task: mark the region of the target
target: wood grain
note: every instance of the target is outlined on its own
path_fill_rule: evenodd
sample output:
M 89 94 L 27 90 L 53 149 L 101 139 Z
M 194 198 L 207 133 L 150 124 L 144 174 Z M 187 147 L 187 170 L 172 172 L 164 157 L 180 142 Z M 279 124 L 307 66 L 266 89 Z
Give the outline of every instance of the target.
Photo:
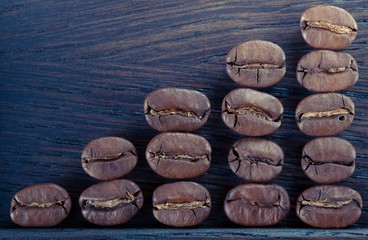
M 1 139 L 0 191 L 0 225 L 4 228 L 19 228 L 11 222 L 9 215 L 10 201 L 15 193 L 28 185 L 46 182 L 53 182 L 66 188 L 74 201 L 71 216 L 57 228 L 95 228 L 83 219 L 77 202 L 79 195 L 84 189 L 98 181 L 88 176 L 81 168 L 80 155 L 83 148 L 90 140 L 105 136 L 119 136 L 128 139 L 138 148 L 139 162 L 135 170 L 125 177 L 137 183 L 144 191 L 145 203 L 143 209 L 133 220 L 120 228 L 163 228 L 153 217 L 151 199 L 153 190 L 161 184 L 172 181 L 160 177 L 151 170 L 144 157 L 145 146 L 158 132 L 150 128 L 144 119 L 143 104 L 146 95 L 156 89 L 166 87 L 180 87 L 197 90 L 207 95 L 212 105 L 212 112 L 206 125 L 194 132 L 208 139 L 213 148 L 212 164 L 210 170 L 202 176 L 192 179 L 204 185 L 210 191 L 213 202 L 213 208 L 209 218 L 197 228 L 234 228 L 238 232 L 242 231 L 227 219 L 223 212 L 223 200 L 230 189 L 245 182 L 232 173 L 226 161 L 231 144 L 242 137 L 228 129 L 220 118 L 221 101 L 228 92 L 240 86 L 230 80 L 225 71 L 225 55 L 236 45 L 247 40 L 260 39 L 270 41 L 280 45 L 286 53 L 287 72 L 284 78 L 275 85 L 261 90 L 276 96 L 282 103 L 285 110 L 281 128 L 265 138 L 274 141 L 282 147 L 285 153 L 285 163 L 281 175 L 273 182 L 285 187 L 290 196 L 292 208 L 285 220 L 272 229 L 301 229 L 300 234 L 307 234 L 306 226 L 295 215 L 295 200 L 303 190 L 315 184 L 305 176 L 300 167 L 301 149 L 311 138 L 298 131 L 294 117 L 296 105 L 305 97 L 311 94 L 297 83 L 295 75 L 297 61 L 305 54 L 313 50 L 303 41 L 299 29 L 299 18 L 304 10 L 318 4 L 330 4 L 347 9 L 357 21 L 359 30 L 356 40 L 344 51 L 354 56 L 358 62 L 360 78 L 356 86 L 341 92 L 351 98 L 356 104 L 356 115 L 352 125 L 345 131 L 337 135 L 351 142 L 357 150 L 356 170 L 353 176 L 340 184 L 351 187 L 361 193 L 364 203 L 362 216 L 352 229 L 366 229 L 368 225 L 368 82 L 368 2 L 364 0 L 342 1 L 287 1 L 213 1 L 209 0 L 135 1 L 79 1 L 1 0 L 0 5 L 0 112 Z M 27 237 L 36 232 L 22 230 Z M 81 229 L 75 232 L 77 237 L 85 234 Z M 351 235 L 354 230 L 345 232 Z

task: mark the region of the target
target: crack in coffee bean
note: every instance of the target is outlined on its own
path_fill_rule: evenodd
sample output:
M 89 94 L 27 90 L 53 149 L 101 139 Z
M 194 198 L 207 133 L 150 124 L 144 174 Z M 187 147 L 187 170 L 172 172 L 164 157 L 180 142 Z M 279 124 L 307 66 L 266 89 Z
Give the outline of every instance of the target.
M 301 203 L 302 205 L 307 206 L 307 205 L 312 206 L 324 208 L 341 208 L 346 205 L 354 201 L 352 199 L 348 200 L 334 201 L 328 201 L 328 199 L 325 199 L 323 200 L 314 201 L 310 200 L 303 200 Z
M 128 155 L 132 155 L 136 156 L 135 152 L 132 150 L 130 150 L 126 152 L 122 152 L 115 155 L 107 156 L 103 156 L 93 157 L 94 153 L 93 155 L 93 153 L 92 147 L 90 151 L 92 153 L 90 154 L 92 157 L 83 157 L 82 159 L 84 163 L 95 162 L 104 162 L 107 160 L 113 161 L 118 160 L 123 157 L 127 156 Z
M 211 200 L 207 199 L 204 201 L 195 201 L 179 203 L 173 203 L 167 202 L 169 203 L 156 204 L 153 206 L 155 210 L 180 210 L 184 209 L 191 210 L 201 208 L 208 208 Z
M 254 201 L 248 198 L 244 197 L 243 196 L 232 199 L 228 199 L 225 201 L 230 202 L 241 200 L 244 200 L 255 206 L 262 208 L 268 208 L 279 207 L 284 210 L 280 203 L 281 199 L 281 197 L 279 194 L 278 199 L 278 200 L 274 202 L 266 202 Z
M 356 32 L 358 30 L 345 26 L 332 24 L 327 22 L 321 21 L 308 21 L 306 24 L 306 25 L 305 29 L 312 28 L 316 28 L 323 29 L 340 34 L 348 34 L 354 31 Z
M 307 171 L 311 165 L 320 166 L 320 165 L 329 164 L 334 164 L 344 166 L 350 167 L 354 165 L 354 161 L 348 162 L 349 163 L 344 162 L 328 161 L 324 160 L 323 162 L 313 160 L 312 158 L 305 153 L 304 153 L 303 157 L 302 157 L 304 161 L 307 161 L 308 163 L 307 167 L 303 170 L 306 171 Z M 316 174 L 318 174 L 317 169 L 316 167 L 315 172 L 316 170 Z
M 284 66 L 284 64 L 278 64 L 260 63 L 255 63 L 243 64 L 239 64 L 235 62 L 227 62 L 231 67 L 241 69 L 282 69 Z
M 306 112 L 300 115 L 299 118 L 299 122 L 307 118 L 327 118 L 333 116 L 340 115 L 344 115 L 339 118 L 340 121 L 342 121 L 346 119 L 342 117 L 345 115 L 354 115 L 349 109 L 343 108 L 338 108 L 340 109 L 326 110 L 328 111 L 314 112 Z
M 261 109 L 256 107 L 242 107 L 234 109 L 227 103 L 226 104 L 226 111 L 231 114 L 240 115 L 251 115 L 256 117 L 260 119 L 263 119 L 267 121 L 273 121 L 270 115 Z
M 159 116 L 157 117 L 173 115 L 178 115 L 186 117 L 195 118 L 199 120 L 200 120 L 204 117 L 201 115 L 202 116 L 198 116 L 193 112 L 189 111 L 185 111 L 174 109 L 168 109 L 157 111 L 151 108 L 149 112 L 152 116 Z
M 251 165 L 255 165 L 258 167 L 259 162 L 260 163 L 263 163 L 272 166 L 281 166 L 282 164 L 282 160 L 276 161 L 271 160 L 273 159 L 268 158 L 258 157 L 254 157 L 244 156 L 244 155 L 240 157 L 239 153 L 237 152 L 235 148 L 233 148 L 233 152 L 236 157 L 235 159 L 229 161 L 229 163 L 235 162 L 238 161 L 238 166 L 236 170 L 235 169 L 235 173 L 239 173 L 238 172 L 241 166 L 242 161 L 246 161 L 250 162 Z M 253 169 L 249 168 L 250 176 L 251 179 L 252 177 L 252 170 Z
M 193 156 L 186 154 L 170 155 L 169 153 L 168 155 L 164 153 L 156 153 L 150 152 L 150 153 L 154 159 L 158 160 L 158 161 L 162 159 L 167 159 L 180 160 L 185 161 L 194 162 L 202 160 L 206 160 L 209 161 L 209 158 L 207 154 L 202 155 L 198 156 Z
M 137 192 L 133 194 L 127 191 L 126 194 L 128 195 L 125 197 L 119 197 L 114 199 L 108 200 L 85 200 L 84 205 L 81 207 L 86 208 L 87 206 L 91 206 L 96 209 L 106 209 L 106 208 L 110 209 L 114 209 L 120 206 L 127 204 L 132 204 L 136 206 L 139 209 L 136 205 L 135 202 L 137 198 L 136 196 L 141 192 Z
M 12 209 L 14 210 L 21 207 L 29 207 L 44 208 L 48 208 L 54 205 L 59 205 L 63 207 L 65 203 L 66 199 L 61 200 L 53 202 L 38 202 L 24 203 L 20 203 L 15 197 L 14 199 L 17 203 L 17 205 Z
M 345 66 L 347 67 L 340 67 L 325 69 L 314 68 L 314 69 L 300 67 L 302 68 L 302 70 L 298 70 L 298 72 L 302 72 L 306 73 L 313 72 L 317 72 L 334 73 L 340 73 L 346 71 L 346 70 L 352 68 L 349 66 Z

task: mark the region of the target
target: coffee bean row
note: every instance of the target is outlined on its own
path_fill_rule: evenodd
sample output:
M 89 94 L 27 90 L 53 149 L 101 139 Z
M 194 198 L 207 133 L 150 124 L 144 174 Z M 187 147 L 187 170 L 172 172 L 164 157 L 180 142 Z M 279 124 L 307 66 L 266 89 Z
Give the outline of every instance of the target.
M 281 172 L 284 159 L 284 151 L 275 143 L 261 138 L 243 138 L 234 143 L 229 153 L 228 160 L 231 170 L 238 176 L 252 183 L 240 185 L 231 190 L 225 198 L 224 207 L 225 213 L 232 222 L 245 226 L 268 226 L 276 224 L 283 220 L 291 208 L 287 191 L 279 185 L 265 183 L 276 178 Z M 252 137 L 270 134 L 280 127 L 284 109 L 280 101 L 275 96 L 248 88 L 240 88 L 232 91 L 226 95 L 222 103 L 222 119 L 229 128 L 238 133 Z M 237 83 L 246 87 L 267 87 L 275 84 L 281 80 L 286 72 L 285 53 L 278 45 L 267 41 L 255 40 L 239 44 L 230 51 L 226 58 L 226 69 L 230 78 Z
M 299 129 L 305 134 L 320 137 L 312 140 L 304 146 L 301 164 L 302 169 L 311 180 L 321 184 L 329 184 L 343 181 L 354 173 L 356 152 L 354 148 L 348 141 L 334 137 L 327 137 L 338 133 L 349 127 L 353 120 L 355 114 L 353 101 L 345 95 L 331 92 L 349 89 L 359 80 L 357 61 L 349 54 L 341 52 L 335 52 L 328 50 L 317 50 L 307 54 L 300 59 L 297 65 L 296 78 L 301 85 L 310 91 L 319 92 L 304 99 L 299 103 L 296 109 L 296 118 Z M 358 220 L 361 214 L 362 200 L 358 192 L 348 187 L 332 185 L 318 185 L 304 191 L 297 200 L 296 209 L 297 216 L 305 223 L 314 227 L 331 228 L 339 228 L 349 226 Z M 310 8 L 303 13 L 300 20 L 301 31 L 304 39 L 310 46 L 320 49 L 341 49 L 346 47 L 355 39 L 357 32 L 357 25 L 353 17 L 343 9 L 326 5 L 321 5 Z

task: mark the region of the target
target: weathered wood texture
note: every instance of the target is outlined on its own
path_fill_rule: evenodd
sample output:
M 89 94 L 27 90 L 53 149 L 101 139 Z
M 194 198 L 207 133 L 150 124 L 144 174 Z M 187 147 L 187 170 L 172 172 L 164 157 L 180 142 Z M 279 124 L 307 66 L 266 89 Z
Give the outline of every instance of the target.
M 148 165 L 144 157 L 145 146 L 158 132 L 150 128 L 144 119 L 143 104 L 146 95 L 156 89 L 164 87 L 180 87 L 198 90 L 208 96 L 213 107 L 208 124 L 194 132 L 208 139 L 213 148 L 213 160 L 210 170 L 202 176 L 193 179 L 208 188 L 213 200 L 213 209 L 208 219 L 197 228 L 239 228 L 230 222 L 223 213 L 223 199 L 230 189 L 245 182 L 232 173 L 226 160 L 229 149 L 233 142 L 242 137 L 226 127 L 220 117 L 221 101 L 228 92 L 240 86 L 230 80 L 225 71 L 225 56 L 232 47 L 247 40 L 260 39 L 275 42 L 283 48 L 287 57 L 287 73 L 279 83 L 262 91 L 272 94 L 282 101 L 285 111 L 281 128 L 271 135 L 264 137 L 279 144 L 285 152 L 285 163 L 282 173 L 274 182 L 286 188 L 290 196 L 292 209 L 283 222 L 272 228 L 307 228 L 295 215 L 295 200 L 303 190 L 315 184 L 304 175 L 300 167 L 301 149 L 311 138 L 300 132 L 294 119 L 296 105 L 305 97 L 311 94 L 297 83 L 295 73 L 297 61 L 305 54 L 313 50 L 303 41 L 299 29 L 299 19 L 304 10 L 317 4 L 331 4 L 345 9 L 351 13 L 358 23 L 359 31 L 356 39 L 345 51 L 353 55 L 359 64 L 360 80 L 353 88 L 342 92 L 351 98 L 356 104 L 356 115 L 352 125 L 342 133 L 337 135 L 351 142 L 357 150 L 356 170 L 353 176 L 340 184 L 356 189 L 362 195 L 364 202 L 363 214 L 353 229 L 367 228 L 368 224 L 368 66 L 368 0 L 342 1 L 311 1 L 307 0 L 249 1 L 172 0 L 168 1 L 115 1 L 1 0 L 0 5 L 0 105 L 1 109 L 0 226 L 6 228 L 16 228 L 9 218 L 10 201 L 14 193 L 29 185 L 46 182 L 56 183 L 66 188 L 71 195 L 73 202 L 72 214 L 57 228 L 95 228 L 82 218 L 77 200 L 82 190 L 97 182 L 82 171 L 80 160 L 81 149 L 91 140 L 105 136 L 121 136 L 134 143 L 139 153 L 139 164 L 126 178 L 136 182 L 144 191 L 145 203 L 143 209 L 131 222 L 118 228 L 159 228 L 164 227 L 153 218 L 151 207 L 152 192 L 157 186 L 170 181 L 155 174 Z

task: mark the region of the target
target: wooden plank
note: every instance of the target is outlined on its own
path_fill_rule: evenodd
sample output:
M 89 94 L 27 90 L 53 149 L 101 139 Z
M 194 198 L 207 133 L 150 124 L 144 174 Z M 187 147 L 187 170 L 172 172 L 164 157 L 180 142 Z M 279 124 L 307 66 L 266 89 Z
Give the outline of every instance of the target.
M 19 231 L 13 230 L 0 230 L 0 237 L 10 239 L 27 239 L 37 236 L 37 239 L 88 239 L 150 239 L 160 239 L 169 237 L 171 239 L 220 239 L 301 239 L 358 239 L 366 239 L 368 236 L 368 231 L 365 229 L 348 229 L 332 230 L 296 228 L 277 229 L 277 228 L 234 228 L 230 229 L 228 228 L 184 229 L 169 229 L 165 228 L 151 229 L 132 228 L 118 229 L 113 229 L 110 228 L 106 229 L 45 229 L 41 231 L 34 229 L 27 229 Z
M 356 114 L 353 124 L 345 131 L 337 135 L 351 142 L 357 150 L 356 170 L 353 176 L 340 184 L 354 188 L 362 195 L 364 202 L 362 216 L 351 230 L 340 230 L 338 234 L 352 234 L 357 229 L 365 229 L 368 225 L 367 202 L 368 196 L 368 83 L 368 2 L 364 0 L 342 1 L 283 0 L 277 1 L 215 1 L 211 0 L 165 1 L 76 1 L 2 0 L 0 4 L 0 109 L 1 113 L 0 124 L 1 157 L 0 174 L 0 226 L 19 230 L 20 234 L 32 234 L 38 232 L 18 229 L 11 221 L 9 215 L 10 201 L 14 193 L 29 185 L 46 182 L 56 183 L 66 188 L 72 196 L 73 209 L 69 218 L 61 224 L 60 228 L 89 228 L 94 227 L 82 218 L 77 202 L 80 193 L 89 186 L 98 182 L 83 172 L 80 162 L 81 149 L 91 140 L 110 135 L 123 137 L 134 143 L 138 150 L 139 162 L 135 170 L 125 177 L 134 181 L 143 189 L 145 200 L 144 207 L 132 221 L 126 224 L 124 228 L 157 228 L 164 227 L 153 218 L 151 200 L 153 189 L 166 182 L 173 182 L 157 175 L 150 169 L 144 157 L 145 146 L 158 132 L 150 128 L 144 119 L 143 102 L 146 95 L 157 88 L 170 87 L 180 87 L 198 90 L 208 96 L 212 105 L 212 111 L 206 126 L 194 132 L 207 138 L 213 147 L 212 168 L 204 175 L 190 180 L 201 183 L 209 189 L 213 202 L 213 209 L 208 219 L 200 226 L 200 230 L 213 231 L 238 231 L 237 227 L 228 220 L 223 212 L 223 201 L 227 192 L 233 187 L 246 182 L 234 176 L 225 160 L 233 142 L 242 137 L 226 127 L 220 117 L 221 100 L 229 91 L 241 87 L 230 80 L 225 71 L 225 56 L 230 49 L 239 43 L 254 39 L 271 41 L 281 46 L 286 53 L 287 74 L 277 85 L 261 90 L 278 97 L 284 106 L 285 112 L 281 128 L 265 138 L 277 142 L 285 151 L 285 163 L 282 173 L 274 182 L 286 188 L 290 196 L 292 208 L 284 221 L 269 230 L 282 235 L 285 228 L 296 228 L 302 235 L 305 226 L 295 215 L 295 200 L 303 190 L 315 184 L 305 176 L 299 165 L 302 147 L 312 138 L 303 134 L 298 130 L 294 117 L 296 104 L 311 93 L 302 88 L 295 79 L 296 64 L 303 55 L 313 50 L 303 41 L 298 26 L 301 13 L 311 6 L 324 3 L 344 8 L 352 14 L 357 21 L 359 30 L 356 40 L 344 51 L 354 56 L 359 64 L 360 79 L 355 86 L 342 92 L 351 98 L 356 104 Z M 74 236 L 84 236 L 83 230 L 75 230 Z M 58 229 L 49 233 L 61 233 Z

